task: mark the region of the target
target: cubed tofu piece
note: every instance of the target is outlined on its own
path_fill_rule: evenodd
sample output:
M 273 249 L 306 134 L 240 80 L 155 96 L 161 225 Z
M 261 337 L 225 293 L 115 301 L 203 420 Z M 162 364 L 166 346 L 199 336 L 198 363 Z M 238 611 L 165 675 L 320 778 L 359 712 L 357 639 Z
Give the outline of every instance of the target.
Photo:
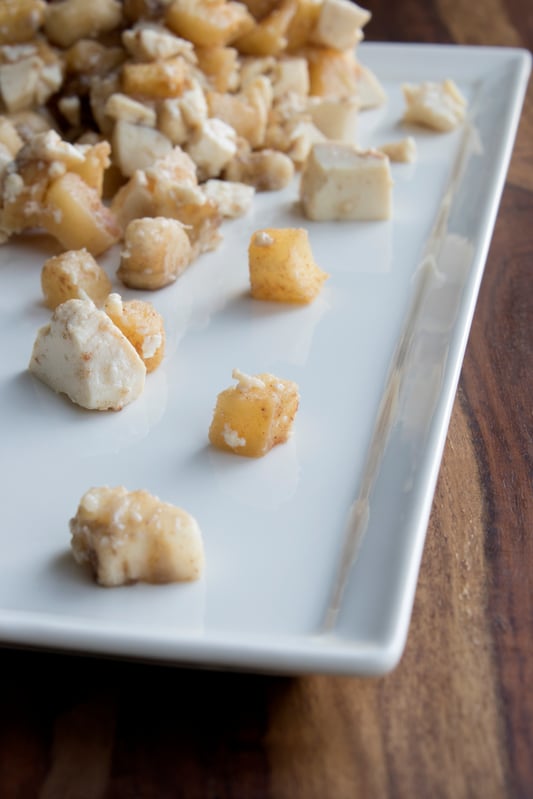
M 222 0 L 175 0 L 168 7 L 165 17 L 166 25 L 181 37 L 191 41 L 194 45 L 207 47 L 214 46 L 225 46 L 252 27 L 254 23 L 253 18 L 242 3 Z
M 421 125 L 440 132 L 446 132 L 455 128 L 464 120 L 466 109 L 466 101 L 456 85 L 452 80 L 446 80 L 441 83 L 427 82 L 418 85 L 404 84 L 402 87 L 407 107 L 403 117 L 403 122 Z
M 119 120 L 114 127 L 111 140 L 113 160 L 125 177 L 131 177 L 138 169 L 144 169 L 171 152 L 173 143 L 162 133 L 154 128 L 136 124 L 123 120 Z
M 254 232 L 248 247 L 249 270 L 251 294 L 255 299 L 281 302 L 308 304 L 315 299 L 328 275 L 318 267 L 314 260 L 306 230 L 301 228 L 268 228 Z
M 300 198 L 304 214 L 310 219 L 320 221 L 349 219 L 354 220 L 387 220 L 392 214 L 392 180 L 388 157 L 374 150 L 360 151 L 353 145 L 335 142 L 314 144 L 303 171 L 300 186 Z
M 370 20 L 371 13 L 349 0 L 324 0 L 321 6 L 317 21 L 312 33 L 312 41 L 319 45 L 340 50 L 346 50 L 355 46 L 362 38 L 361 28 Z
M 193 44 L 175 35 L 163 26 L 145 21 L 122 32 L 122 41 L 129 54 L 138 61 L 143 61 L 147 62 L 170 59 L 176 56 L 182 56 L 190 63 L 197 63 Z
M 119 410 L 139 397 L 144 388 L 146 369 L 144 363 L 128 340 L 103 310 L 98 310 L 91 300 L 71 299 L 63 303 L 56 308 L 49 323 L 38 331 L 28 370 L 56 392 L 65 394 L 75 403 L 88 410 Z
M 281 379 L 271 374 L 264 373 L 253 376 L 246 375 L 234 368 L 232 375 L 238 384 L 223 391 L 218 395 L 213 417 L 209 432 L 209 439 L 212 445 L 222 450 L 249 457 L 262 457 L 276 445 L 285 442 L 290 434 L 299 403 L 298 387 L 294 382 Z
M 122 120 L 134 124 L 149 127 L 155 127 L 157 119 L 156 110 L 145 103 L 142 103 L 122 93 L 118 92 L 111 95 L 108 99 L 105 105 L 105 113 L 115 121 Z
M 197 521 L 186 511 L 160 499 L 144 490 L 128 491 L 122 486 L 112 488 L 105 486 L 91 488 L 82 497 L 75 515 L 70 521 L 71 547 L 76 563 L 89 565 L 96 581 L 102 586 L 113 587 L 140 581 L 155 584 L 198 580 L 202 574 L 205 560 L 202 536 Z
M 111 290 L 111 282 L 105 271 L 85 248 L 80 250 L 69 250 L 46 260 L 41 271 L 41 284 L 43 292 L 45 305 L 52 310 L 69 299 L 89 297 L 97 305 L 101 305 Z
M 184 149 L 196 164 L 199 181 L 218 176 L 235 154 L 237 150 L 235 130 L 231 126 L 219 119 L 210 118 L 199 128 L 193 132 Z
M 405 137 L 403 139 L 382 144 L 378 149 L 389 158 L 391 162 L 407 163 L 411 163 L 416 160 L 417 152 L 416 143 L 413 137 Z
M 191 245 L 185 228 L 178 220 L 160 217 L 135 219 L 126 226 L 120 264 L 117 274 L 120 280 L 128 287 L 137 289 L 156 290 L 173 283 L 191 262 Z
M 41 222 L 45 229 L 59 241 L 65 249 L 75 250 L 85 248 L 95 256 L 101 254 L 121 238 L 122 232 L 114 215 L 101 201 L 96 190 L 87 185 L 79 175 L 68 172 L 51 183 L 45 197 L 45 211 L 42 215 Z
M 135 348 L 145 365 L 147 373 L 153 372 L 160 364 L 164 356 L 165 344 L 165 332 L 163 319 L 150 302 L 139 300 L 131 300 L 123 302 L 121 296 L 116 293 L 110 293 L 104 304 L 103 309 Z
M 243 183 L 224 180 L 211 179 L 201 186 L 207 198 L 215 202 L 222 216 L 228 218 L 236 218 L 242 216 L 250 209 L 255 193 L 254 187 Z

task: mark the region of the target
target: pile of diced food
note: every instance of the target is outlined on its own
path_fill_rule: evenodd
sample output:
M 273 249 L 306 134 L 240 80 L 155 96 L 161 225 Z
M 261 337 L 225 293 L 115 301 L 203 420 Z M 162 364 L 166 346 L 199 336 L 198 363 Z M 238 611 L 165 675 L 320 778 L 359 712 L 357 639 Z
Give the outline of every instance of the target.
M 164 320 L 147 299 L 122 300 L 96 258 L 119 243 L 117 279 L 130 290 L 155 291 L 173 283 L 199 255 L 218 247 L 223 219 L 242 216 L 251 206 L 256 192 L 282 190 L 300 172 L 299 197 L 303 220 L 384 220 L 392 215 L 391 161 L 414 161 L 417 146 L 410 136 L 364 152 L 357 148 L 357 115 L 386 101 L 378 78 L 357 59 L 357 48 L 371 13 L 348 0 L 57 0 L 4 0 L 0 5 L 0 244 L 32 229 L 44 230 L 57 241 L 59 252 L 44 261 L 41 274 L 42 296 L 53 316 L 37 333 L 29 365 L 31 373 L 87 411 L 118 411 L 141 395 L 147 375 L 159 366 L 165 354 Z M 205 558 L 198 522 L 186 512 L 144 491 L 103 487 L 87 490 L 70 525 L 75 560 L 89 564 L 98 583 L 193 581 L 201 575 Z M 206 435 L 214 448 L 239 455 L 260 457 L 289 438 L 300 401 L 297 383 L 265 372 L 249 376 L 233 368 L 236 384 L 219 392 Z M 329 275 L 313 259 L 306 228 L 257 229 L 249 241 L 248 257 L 251 300 L 304 304 L 314 301 Z M 461 123 L 466 104 L 453 81 L 403 86 L 406 106 L 404 121 L 446 132 Z
M 242 214 L 250 204 L 254 191 L 281 189 L 304 164 L 314 143 L 330 140 L 354 142 L 358 111 L 384 102 L 384 94 L 375 76 L 357 61 L 356 48 L 370 13 L 347 0 L 247 0 L 243 3 L 220 0 L 93 0 L 62 0 L 48 4 L 39 0 L 8 0 L 0 5 L 0 205 L 0 234 L 3 240 L 28 228 L 43 227 L 67 249 L 86 248 L 95 256 L 122 238 L 129 222 L 140 217 L 174 218 L 185 225 L 190 242 L 189 260 L 217 245 L 222 218 Z

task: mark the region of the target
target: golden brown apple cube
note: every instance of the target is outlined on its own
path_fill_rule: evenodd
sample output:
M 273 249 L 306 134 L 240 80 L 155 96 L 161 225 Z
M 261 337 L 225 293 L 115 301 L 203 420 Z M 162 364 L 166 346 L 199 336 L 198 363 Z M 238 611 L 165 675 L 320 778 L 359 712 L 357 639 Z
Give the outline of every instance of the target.
M 109 142 L 103 140 L 92 145 L 85 146 L 83 157 L 83 161 L 70 167 L 69 171 L 74 172 L 80 176 L 87 185 L 96 190 L 99 197 L 101 197 L 103 192 L 104 174 L 106 170 L 110 165 L 110 156 L 111 148 Z
M 139 300 L 131 300 L 123 302 L 119 294 L 113 293 L 108 296 L 103 309 L 114 323 L 131 343 L 145 364 L 147 373 L 153 372 L 159 365 L 163 358 L 165 346 L 165 333 L 163 319 L 150 302 Z
M 253 26 L 254 22 L 253 18 L 243 4 L 236 2 L 221 2 L 221 0 L 175 0 L 168 8 L 165 19 L 167 26 L 179 36 L 190 41 L 195 45 L 207 47 L 227 44 Z
M 242 54 L 262 56 L 275 55 L 283 51 L 287 44 L 287 32 L 296 10 L 296 0 L 283 0 L 283 2 L 252 28 L 234 43 L 237 48 Z
M 122 231 L 113 213 L 103 205 L 96 190 L 87 185 L 79 175 L 67 172 L 52 183 L 46 194 L 45 201 L 45 212 L 42 216 L 42 226 L 67 249 L 75 250 L 85 248 L 94 255 L 102 253 L 121 238 Z
M 70 299 L 83 299 L 86 294 L 96 305 L 100 305 L 105 299 L 111 290 L 111 282 L 103 269 L 86 249 L 79 250 L 68 250 L 45 261 L 41 274 L 41 284 L 43 292 L 45 305 L 52 310 L 62 303 Z
M 179 96 L 183 90 L 188 72 L 187 62 L 180 56 L 163 61 L 147 63 L 127 63 L 123 66 L 122 75 L 122 84 L 123 90 L 127 95 L 140 96 L 157 99 L 161 99 Z
M 334 96 L 338 98 L 357 96 L 359 78 L 358 67 L 353 50 L 339 51 L 330 48 L 310 47 L 305 52 L 308 62 L 310 86 L 310 95 L 319 96 Z
M 4 0 L 0 5 L 0 45 L 6 44 L 11 45 L 29 41 L 35 36 L 43 21 L 46 8 L 46 3 L 41 0 Z
M 209 432 L 209 439 L 212 445 L 220 449 L 249 457 L 262 457 L 276 445 L 286 441 L 290 434 L 299 403 L 299 396 L 297 384 L 264 372 L 255 376 L 248 376 L 234 368 L 232 375 L 238 384 L 223 391 L 218 395 L 213 417 Z
M 322 3 L 322 0 L 297 0 L 297 8 L 288 28 L 287 35 L 287 50 L 292 51 L 296 50 L 304 46 L 308 41 L 319 17 Z
M 293 303 L 310 303 L 315 299 L 328 275 L 318 267 L 314 260 L 306 230 L 301 228 L 268 228 L 254 232 L 249 245 L 249 266 L 251 293 L 254 299 Z
M 216 46 L 212 47 L 199 47 L 195 49 L 199 67 L 209 80 L 214 90 L 218 92 L 227 92 L 235 89 L 238 84 L 239 76 L 238 71 L 239 67 L 237 50 L 231 47 Z

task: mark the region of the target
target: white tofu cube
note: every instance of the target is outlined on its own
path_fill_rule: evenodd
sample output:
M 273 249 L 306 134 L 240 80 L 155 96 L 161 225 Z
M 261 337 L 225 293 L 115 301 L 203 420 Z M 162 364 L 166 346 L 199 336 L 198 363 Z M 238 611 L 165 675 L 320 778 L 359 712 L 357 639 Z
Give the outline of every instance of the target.
M 417 152 L 416 143 L 413 137 L 407 137 L 400 140 L 389 142 L 379 146 L 378 150 L 388 156 L 391 162 L 408 163 L 412 163 L 416 160 Z
M 300 187 L 300 198 L 305 215 L 310 219 L 319 221 L 348 219 L 353 220 L 381 220 L 390 218 L 392 209 L 392 181 L 388 157 L 374 150 L 360 151 L 353 145 L 336 142 L 314 144 L 303 171 Z
M 441 132 L 449 131 L 458 126 L 464 119 L 466 108 L 466 101 L 454 82 L 450 80 L 446 80 L 441 83 L 424 82 L 418 85 L 406 84 L 402 87 L 407 107 L 403 119 L 406 123 L 419 124 Z
M 56 392 L 65 394 L 75 403 L 90 410 L 119 410 L 139 396 L 144 388 L 146 367 L 132 345 L 103 310 L 98 310 L 91 300 L 70 299 L 56 308 L 50 322 L 38 331 L 29 366 L 29 370 Z
M 195 163 L 198 171 L 199 179 L 216 178 L 236 153 L 237 149 L 235 130 L 228 124 L 217 118 L 210 118 L 193 134 L 186 147 L 186 151 Z
M 112 488 L 104 486 L 91 488 L 82 497 L 75 516 L 70 520 L 71 548 L 76 562 L 89 565 L 97 582 L 101 585 L 112 587 L 140 581 L 156 584 L 196 580 L 202 575 L 205 559 L 201 531 L 195 519 L 184 510 L 161 500 L 144 490 L 128 491 L 122 486 Z
M 215 202 L 221 214 L 227 218 L 234 218 L 242 216 L 250 209 L 255 193 L 255 187 L 239 182 L 235 182 L 227 180 L 209 179 L 202 187 L 207 198 Z

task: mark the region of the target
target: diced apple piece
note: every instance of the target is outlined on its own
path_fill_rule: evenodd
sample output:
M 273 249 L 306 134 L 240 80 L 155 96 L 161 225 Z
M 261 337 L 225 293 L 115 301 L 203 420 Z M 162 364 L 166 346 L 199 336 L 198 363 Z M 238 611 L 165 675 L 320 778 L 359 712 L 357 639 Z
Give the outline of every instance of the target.
M 235 43 L 236 47 L 242 54 L 263 56 L 276 55 L 284 50 L 288 42 L 287 34 L 290 23 L 294 16 L 296 9 L 296 0 L 282 0 L 278 7 L 273 10 L 250 30 L 238 39 Z
M 152 372 L 160 365 L 163 358 L 165 347 L 165 334 L 163 318 L 156 310 L 151 303 L 141 300 L 131 300 L 123 302 L 119 294 L 113 292 L 107 298 L 103 308 L 110 318 L 132 344 L 144 363 L 148 374 Z
M 248 251 L 251 294 L 255 299 L 291 303 L 310 303 L 315 299 L 328 275 L 318 267 L 314 260 L 306 230 L 301 228 L 267 228 L 255 232 L 251 238 Z
M 69 299 L 76 298 L 81 299 L 87 296 L 98 306 L 103 302 L 111 290 L 111 282 L 103 269 L 86 249 L 79 250 L 68 250 L 45 261 L 41 274 L 41 283 L 45 303 L 48 308 L 54 309 L 59 305 Z
M 235 385 L 219 393 L 209 433 L 209 439 L 212 445 L 220 449 L 249 457 L 262 457 L 276 445 L 285 442 L 290 434 L 299 403 L 298 387 L 294 382 L 281 379 L 271 374 L 265 373 L 254 376 L 247 376 L 235 369 L 232 376 L 239 382 Z
M 165 19 L 167 26 L 181 37 L 190 41 L 195 45 L 204 47 L 226 45 L 252 27 L 254 23 L 253 18 L 243 4 L 236 2 L 224 2 L 220 0 L 174 0 L 168 8 Z
M 42 216 L 42 223 L 46 230 L 60 242 L 64 248 L 76 250 L 85 247 L 92 255 L 98 255 L 106 250 L 121 238 L 121 230 L 112 212 L 103 205 L 95 189 L 88 186 L 78 174 L 66 173 L 51 184 L 45 196 L 45 212 Z

